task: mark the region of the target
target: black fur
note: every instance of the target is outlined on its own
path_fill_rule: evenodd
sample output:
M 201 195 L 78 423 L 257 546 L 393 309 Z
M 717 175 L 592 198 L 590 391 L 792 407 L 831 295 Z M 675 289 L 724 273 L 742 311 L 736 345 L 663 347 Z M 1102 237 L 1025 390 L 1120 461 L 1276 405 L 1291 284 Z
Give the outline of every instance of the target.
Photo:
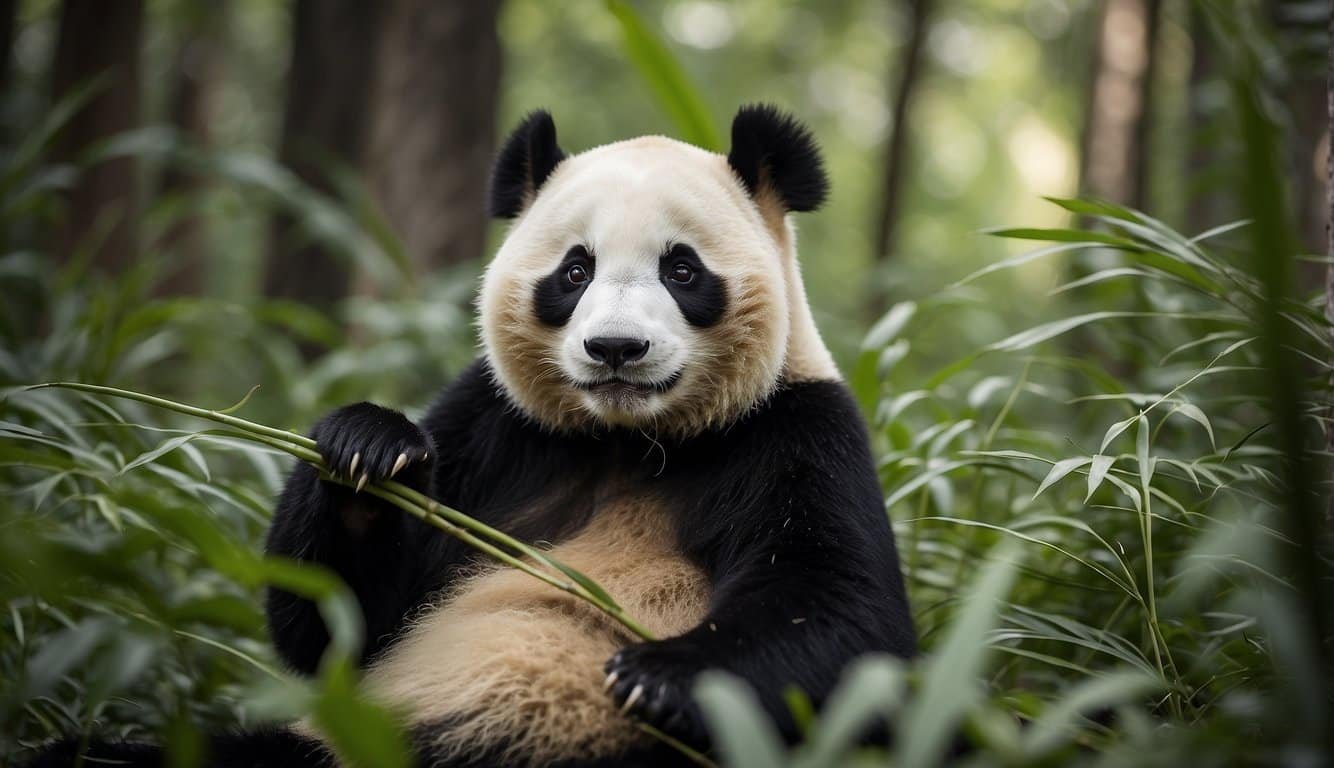
M 401 622 L 403 611 L 420 598 L 420 583 L 413 558 L 419 550 L 404 538 L 409 529 L 397 513 L 347 487 L 321 481 L 312 466 L 302 463 L 293 472 L 279 502 L 279 509 L 310 508 L 319 514 L 275 516 L 268 535 L 268 549 L 303 560 L 339 563 L 339 573 L 359 599 L 367 626 L 364 658 L 377 654 Z M 356 475 L 368 472 L 370 481 L 387 477 L 400 453 L 408 455 L 408 465 L 394 478 L 429 495 L 436 452 L 430 436 L 399 413 L 362 402 L 333 411 L 316 425 L 312 434 L 332 472 L 350 477 L 353 456 L 359 454 Z M 329 636 L 313 603 L 278 589 L 269 591 L 266 606 L 275 647 L 295 670 L 310 674 L 316 670 Z
M 558 434 L 544 429 L 512 410 L 480 360 L 449 388 L 420 424 L 439 450 L 432 463 L 432 492 L 443 502 L 524 539 L 558 542 L 576 533 L 595 512 L 596 489 L 604 482 L 625 482 L 668 501 L 681 550 L 704 569 L 713 584 L 709 618 L 683 636 L 628 647 L 607 662 L 620 678 L 612 694 L 620 702 L 638 682 L 648 691 L 633 713 L 697 745 L 708 742 L 688 692 L 695 674 L 706 668 L 726 669 L 748 680 L 788 737 L 796 737 L 781 694 L 792 683 L 822 702 L 848 660 L 871 651 L 913 655 L 915 641 L 895 548 L 861 418 L 849 393 L 840 382 L 810 382 L 783 386 L 764 405 L 729 427 L 681 442 L 653 442 L 639 432 L 615 430 L 592 434 Z M 386 506 L 362 531 L 349 531 L 344 524 L 378 508 L 378 502 L 323 483 L 304 465 L 297 467 L 277 511 L 270 540 L 270 553 L 320 562 L 349 580 L 361 600 L 367 623 L 367 661 L 385 649 L 410 613 L 450 585 L 475 555 L 465 545 Z M 276 644 L 294 668 L 311 669 L 328 640 L 314 607 L 294 597 L 270 602 L 270 621 Z M 316 434 L 351 435 L 368 417 L 365 405 L 329 416 Z M 350 446 L 339 443 L 320 448 L 332 460 L 345 455 Z M 370 430 L 359 439 L 373 446 L 388 439 Z M 407 427 L 386 416 L 402 436 Z M 650 753 L 633 759 L 654 762 Z
M 429 450 L 431 455 L 403 477 L 447 504 L 527 541 L 561 542 L 578 532 L 597 511 L 596 502 L 606 482 L 660 497 L 673 515 L 678 545 L 711 579 L 712 599 L 706 620 L 682 636 L 628 646 L 606 662 L 619 678 L 610 695 L 620 705 L 637 683 L 647 692 L 630 713 L 700 747 L 709 746 L 700 715 L 688 692 L 696 675 L 707 667 L 727 670 L 748 681 L 789 740 L 798 736 L 781 695 L 788 685 L 800 686 L 818 704 L 826 698 L 847 662 L 870 651 L 914 655 L 915 640 L 892 532 L 887 519 L 863 422 L 851 395 L 840 382 L 783 384 L 767 401 L 729 427 L 675 443 L 627 429 L 573 434 L 547 431 L 515 411 L 495 384 L 484 361 L 477 361 L 447 389 L 417 427 L 395 412 L 364 403 L 332 412 L 313 431 L 322 455 L 342 473 L 356 452 L 375 477 L 383 477 L 400 451 Z M 279 503 L 269 537 L 269 553 L 325 565 L 346 580 L 358 597 L 366 621 L 364 664 L 385 652 L 412 613 L 449 588 L 476 556 L 470 547 L 372 498 L 320 480 L 308 465 L 298 464 Z M 313 671 L 329 640 L 313 604 L 277 590 L 267 603 L 271 634 L 283 658 L 296 670 Z M 232 766 L 228 754 L 251 754 L 255 765 L 323 766 L 326 756 L 295 737 L 260 732 L 250 741 L 229 736 L 217 765 Z M 656 742 L 641 752 L 566 767 L 680 765 L 681 756 Z M 465 764 L 477 768 L 504 764 L 498 753 L 472 755 Z M 448 724 L 432 724 L 419 744 L 424 765 L 439 766 L 423 738 Z
M 489 206 L 490 216 L 500 218 L 515 218 L 521 213 L 555 168 L 566 156 L 557 143 L 556 129 L 549 111 L 539 110 L 531 113 L 517 126 L 504 143 L 493 167 L 490 185 Z
M 696 327 L 708 327 L 717 323 L 726 311 L 727 297 L 725 280 L 707 268 L 694 250 L 685 244 L 674 244 L 660 259 L 660 279 L 677 304 L 687 322 Z M 692 269 L 694 274 L 690 282 L 686 284 L 670 279 L 669 274 L 677 263 L 684 263 Z
M 575 310 L 581 297 L 594 276 L 595 266 L 594 259 L 584 246 L 580 245 L 571 248 L 553 271 L 538 282 L 534 291 L 534 308 L 539 321 L 550 326 L 563 327 Z M 587 273 L 588 279 L 581 284 L 572 283 L 567 277 L 570 267 L 576 264 L 582 265 Z
M 732 126 L 732 146 L 728 156 L 728 162 L 751 194 L 757 196 L 766 191 L 772 192 L 788 211 L 801 212 L 815 210 L 825 201 L 829 186 L 818 147 L 810 131 L 794 118 L 770 105 L 750 105 L 740 109 L 734 118 Z

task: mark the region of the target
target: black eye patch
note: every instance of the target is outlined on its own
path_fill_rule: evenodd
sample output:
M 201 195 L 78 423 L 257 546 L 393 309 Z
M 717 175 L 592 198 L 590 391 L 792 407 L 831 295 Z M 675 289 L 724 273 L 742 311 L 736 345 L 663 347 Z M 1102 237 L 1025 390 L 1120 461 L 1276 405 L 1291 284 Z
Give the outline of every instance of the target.
M 558 327 L 565 325 L 575 310 L 584 291 L 593 278 L 594 270 L 594 259 L 585 246 L 577 245 L 569 250 L 555 270 L 538 281 L 534 293 L 534 305 L 537 318 L 542 323 Z M 582 282 L 571 281 L 571 269 L 577 266 L 582 268 Z M 575 269 L 575 276 L 580 277 L 579 271 Z
M 693 248 L 683 244 L 674 244 L 660 258 L 660 279 L 677 304 L 688 323 L 701 328 L 714 325 L 721 319 L 727 308 L 727 298 L 725 281 L 706 267 Z M 691 274 L 690 278 L 686 283 L 674 278 L 673 272 L 680 265 L 685 265 Z M 680 277 L 683 273 L 677 272 L 676 277 Z

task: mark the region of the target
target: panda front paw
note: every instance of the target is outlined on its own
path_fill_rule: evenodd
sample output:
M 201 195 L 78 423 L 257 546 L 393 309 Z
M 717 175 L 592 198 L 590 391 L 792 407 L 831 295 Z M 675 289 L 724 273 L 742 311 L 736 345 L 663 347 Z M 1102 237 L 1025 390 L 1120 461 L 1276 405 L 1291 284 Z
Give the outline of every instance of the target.
M 691 695 L 691 687 L 697 674 L 704 669 L 703 659 L 697 649 L 680 637 L 661 641 L 652 641 L 626 647 L 612 656 L 605 665 L 606 686 L 615 706 L 628 716 L 652 726 L 691 745 L 704 747 L 706 734 L 700 712 Z
M 356 491 L 361 491 L 368 482 L 395 479 L 417 490 L 427 491 L 435 453 L 429 436 L 401 413 L 369 403 L 364 402 L 337 409 L 326 416 L 317 424 L 312 433 L 317 448 L 330 472 L 355 484 Z

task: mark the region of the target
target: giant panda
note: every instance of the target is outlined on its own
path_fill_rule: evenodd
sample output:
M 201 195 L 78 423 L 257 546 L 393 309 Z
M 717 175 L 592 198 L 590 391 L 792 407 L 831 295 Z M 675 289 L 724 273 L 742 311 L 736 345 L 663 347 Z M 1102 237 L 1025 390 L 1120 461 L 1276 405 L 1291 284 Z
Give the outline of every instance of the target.
M 692 681 L 705 669 L 725 670 L 747 681 L 785 734 L 795 735 L 782 692 L 796 685 L 819 704 L 851 658 L 871 652 L 913 655 L 915 639 L 896 552 L 862 418 L 815 326 L 804 290 L 790 214 L 821 205 L 828 187 L 818 148 L 807 128 L 771 106 L 748 106 L 736 113 L 726 156 L 656 135 L 630 139 L 569 156 L 560 148 L 551 114 L 534 111 L 506 139 L 493 169 L 489 209 L 513 223 L 483 278 L 478 304 L 482 354 L 443 393 L 420 421 L 367 402 L 336 409 L 315 426 L 312 437 L 333 472 L 362 483 L 393 477 L 514 536 L 549 547 L 552 556 L 589 575 L 660 639 L 642 643 L 589 605 L 519 572 L 490 563 L 456 540 L 352 487 L 325 482 L 306 464 L 296 466 L 277 505 L 267 544 L 268 553 L 326 566 L 342 577 L 359 599 L 365 623 L 364 686 L 372 697 L 400 711 L 423 766 L 675 765 L 683 757 L 635 726 L 638 720 L 705 750 L 709 739 L 691 694 Z M 313 727 L 300 726 L 218 739 L 214 759 L 235 765 L 321 765 L 333 762 Z M 276 589 L 266 598 L 270 631 L 282 659 L 299 672 L 313 673 L 330 638 L 313 603 Z

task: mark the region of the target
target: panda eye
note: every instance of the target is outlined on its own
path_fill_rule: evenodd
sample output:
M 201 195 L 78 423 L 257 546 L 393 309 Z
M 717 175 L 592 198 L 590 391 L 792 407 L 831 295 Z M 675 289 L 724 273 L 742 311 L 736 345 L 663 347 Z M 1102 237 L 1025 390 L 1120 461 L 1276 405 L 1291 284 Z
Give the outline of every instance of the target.
M 566 278 L 572 285 L 581 285 L 588 281 L 589 277 L 586 268 L 580 264 L 573 264 L 567 269 Z
M 694 271 L 691 266 L 683 262 L 677 262 L 671 269 L 668 274 L 669 279 L 680 284 L 689 284 L 694 278 Z

